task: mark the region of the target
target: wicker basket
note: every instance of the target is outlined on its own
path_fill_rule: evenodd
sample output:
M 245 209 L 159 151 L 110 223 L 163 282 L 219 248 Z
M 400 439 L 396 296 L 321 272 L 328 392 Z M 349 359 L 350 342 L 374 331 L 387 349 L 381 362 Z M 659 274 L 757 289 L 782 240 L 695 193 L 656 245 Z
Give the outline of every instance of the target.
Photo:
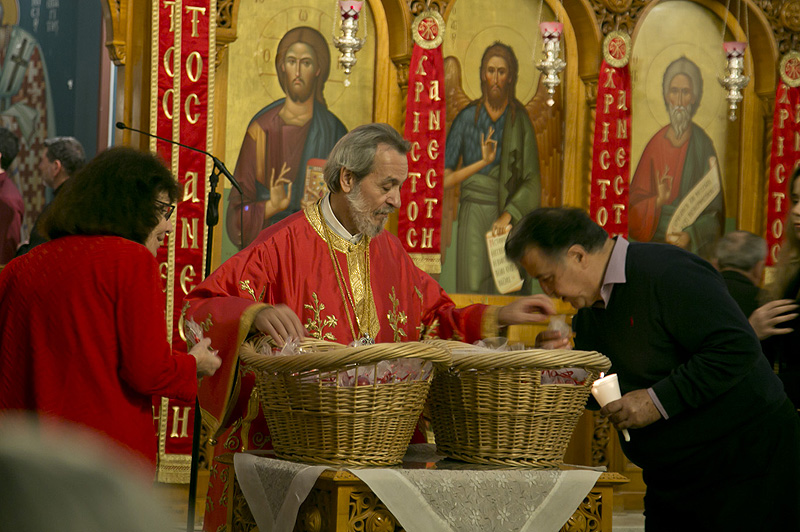
M 356 368 L 362 371 L 379 362 L 403 358 L 420 359 L 447 366 L 451 359 L 448 351 L 439 346 L 415 342 L 349 347 L 327 342 L 312 341 L 303 343 L 303 348 L 313 352 L 287 356 L 272 356 L 260 354 L 252 343 L 244 343 L 240 353 L 241 360 L 256 371 L 257 387 L 276 455 L 289 460 L 336 465 L 340 464 L 379 466 L 398 464 L 402 460 L 427 397 L 433 372 L 423 380 L 352 386 L 340 386 L 338 380 L 323 382 L 327 373 Z
M 591 385 L 601 372 L 610 369 L 610 361 L 600 353 L 569 350 L 530 350 L 489 353 L 459 342 L 431 341 L 432 344 L 448 348 L 453 356 L 453 364 L 448 370 L 437 371 L 432 386 L 430 399 L 433 425 L 438 451 L 446 456 L 471 463 L 542 467 L 556 467 L 561 464 L 575 426 L 584 409 Z M 588 374 L 582 384 L 541 384 L 542 370 L 582 367 Z

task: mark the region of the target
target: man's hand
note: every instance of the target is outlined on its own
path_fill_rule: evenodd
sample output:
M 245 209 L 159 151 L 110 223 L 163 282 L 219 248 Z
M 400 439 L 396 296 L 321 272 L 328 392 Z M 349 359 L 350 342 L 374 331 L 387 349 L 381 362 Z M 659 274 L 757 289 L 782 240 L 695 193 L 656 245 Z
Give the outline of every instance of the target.
M 222 362 L 219 356 L 217 356 L 217 350 L 209 350 L 211 339 L 205 338 L 193 346 L 193 347 L 188 353 L 196 358 L 197 377 L 208 376 L 212 376 L 221 365 Z
M 569 336 L 563 337 L 561 331 L 553 330 L 546 330 L 541 332 L 536 336 L 535 343 L 535 347 L 541 349 L 571 349 L 572 347 Z
M 762 340 L 771 336 L 790 333 L 794 329 L 786 327 L 776 327 L 780 324 L 797 318 L 798 314 L 796 311 L 798 307 L 794 300 L 786 299 L 782 299 L 769 302 L 753 311 L 748 320 L 756 333 L 759 340 Z
M 640 389 L 627 393 L 620 399 L 609 403 L 600 410 L 600 414 L 605 417 L 609 417 L 614 426 L 617 430 L 621 430 L 629 428 L 641 428 L 651 424 L 661 418 L 661 414 L 657 409 L 646 389 Z
M 286 305 L 281 304 L 262 309 L 256 316 L 253 325 L 255 329 L 272 337 L 279 347 L 283 346 L 289 338 L 302 338 L 306 336 L 306 331 L 297 315 Z
M 548 296 L 541 294 L 529 296 L 518 299 L 500 308 L 497 318 L 500 326 L 542 322 L 547 320 L 547 316 L 555 314 L 556 310 L 553 302 Z

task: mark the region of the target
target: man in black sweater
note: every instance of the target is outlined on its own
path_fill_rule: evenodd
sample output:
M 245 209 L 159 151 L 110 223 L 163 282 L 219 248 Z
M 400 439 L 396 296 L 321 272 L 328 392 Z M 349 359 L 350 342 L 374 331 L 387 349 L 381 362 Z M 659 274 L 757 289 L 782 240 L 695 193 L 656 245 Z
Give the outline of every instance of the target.
M 612 239 L 580 209 L 545 208 L 532 211 L 516 225 L 505 244 L 508 257 L 523 266 L 549 296 L 561 298 L 579 309 L 573 321 L 576 349 L 596 350 L 610 357 L 624 396 L 601 409 L 618 430 L 630 429 L 631 442 L 620 441 L 626 456 L 642 468 L 647 487 L 645 510 L 647 531 L 800 529 L 795 513 L 800 506 L 800 420 L 762 353 L 756 336 L 716 270 L 698 256 L 667 244 L 631 243 L 620 237 Z

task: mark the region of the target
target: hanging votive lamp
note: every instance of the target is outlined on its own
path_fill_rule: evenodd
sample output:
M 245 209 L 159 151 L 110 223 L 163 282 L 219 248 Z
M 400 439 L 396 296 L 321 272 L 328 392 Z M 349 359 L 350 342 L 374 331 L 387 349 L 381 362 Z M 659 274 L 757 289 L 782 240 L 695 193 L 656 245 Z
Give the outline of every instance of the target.
M 339 58 L 339 64 L 344 69 L 345 75 L 344 85 L 349 87 L 350 83 L 349 76 L 353 67 L 357 61 L 356 54 L 362 47 L 366 40 L 366 23 L 363 38 L 357 36 L 359 24 L 359 18 L 364 2 L 362 1 L 339 0 L 337 4 L 339 13 L 333 19 L 339 23 L 334 22 L 334 26 L 333 43 L 341 54 Z
M 750 78 L 743 74 L 744 66 L 744 54 L 748 43 L 737 41 L 730 41 L 728 42 L 723 42 L 723 48 L 725 52 L 727 60 L 726 68 L 723 76 L 719 77 L 719 82 L 726 91 L 726 98 L 729 104 L 729 119 L 733 122 L 736 118 L 736 112 L 739 102 L 743 100 L 742 90 L 746 87 L 749 82 Z
M 541 34 L 543 41 L 543 51 L 544 57 L 536 66 L 544 75 L 543 83 L 547 88 L 549 96 L 547 102 L 548 106 L 554 105 L 554 99 L 555 89 L 560 83 L 559 73 L 566 67 L 566 62 L 561 58 L 560 49 L 560 39 L 563 29 L 563 24 L 559 22 L 543 22 L 539 24 Z

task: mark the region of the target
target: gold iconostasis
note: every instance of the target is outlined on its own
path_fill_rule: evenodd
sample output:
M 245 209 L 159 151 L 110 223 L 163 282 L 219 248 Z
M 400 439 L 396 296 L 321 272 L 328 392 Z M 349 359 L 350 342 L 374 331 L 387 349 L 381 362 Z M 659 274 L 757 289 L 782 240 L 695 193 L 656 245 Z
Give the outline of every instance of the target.
M 489 100 L 492 90 L 485 57 L 495 55 L 510 70 L 497 96 L 515 104 L 522 121 L 535 131 L 535 141 L 520 147 L 518 155 L 533 151 L 535 182 L 525 205 L 517 206 L 523 213 L 538 206 L 569 205 L 590 208 L 592 155 L 604 38 L 611 32 L 625 32 L 630 38 L 631 117 L 629 165 L 631 186 L 648 179 L 681 179 L 681 168 L 654 168 L 661 152 L 656 137 L 673 125 L 666 77 L 678 67 L 693 87 L 685 125 L 704 141 L 699 153 L 718 162 L 721 186 L 713 202 L 713 236 L 737 228 L 764 234 L 769 154 L 780 57 L 799 46 L 800 1 L 700 0 L 434 0 L 430 1 L 366 0 L 359 18 L 359 36 L 366 38 L 349 77 L 344 74 L 332 36 L 337 30 L 338 7 L 335 1 L 274 2 L 262 0 L 220 0 L 207 4 L 216 11 L 215 74 L 213 92 L 213 151 L 238 178 L 252 182 L 249 201 L 233 198 L 230 183 L 221 183 L 220 222 L 214 232 L 213 265 L 219 264 L 253 239 L 257 232 L 324 192 L 319 170 L 333 142 L 356 125 L 381 120 L 403 132 L 414 17 L 426 9 L 438 11 L 446 22 L 442 46 L 448 136 L 459 116 Z M 146 66 L 150 52 L 150 2 L 134 0 L 124 3 L 105 2 L 108 46 L 122 71 L 118 91 L 118 119 L 148 129 L 150 118 L 147 102 L 151 91 Z M 458 225 L 478 223 L 457 216 L 466 199 L 457 186 L 445 190 L 440 284 L 450 292 L 488 294 L 497 292 L 459 278 L 467 266 L 457 244 L 466 229 L 482 234 L 488 227 Z M 547 105 L 539 64 L 543 51 L 539 22 L 562 22 L 561 55 L 566 64 L 555 92 L 554 105 Z M 729 120 L 726 93 L 718 81 L 726 65 L 722 41 L 747 41 L 743 72 L 750 77 L 734 120 Z M 481 145 L 466 142 L 445 152 L 449 172 L 480 156 Z M 270 121 L 278 115 L 298 132 L 284 134 Z M 637 226 L 653 221 L 635 217 Z M 496 44 L 503 45 L 499 53 L 489 51 Z

